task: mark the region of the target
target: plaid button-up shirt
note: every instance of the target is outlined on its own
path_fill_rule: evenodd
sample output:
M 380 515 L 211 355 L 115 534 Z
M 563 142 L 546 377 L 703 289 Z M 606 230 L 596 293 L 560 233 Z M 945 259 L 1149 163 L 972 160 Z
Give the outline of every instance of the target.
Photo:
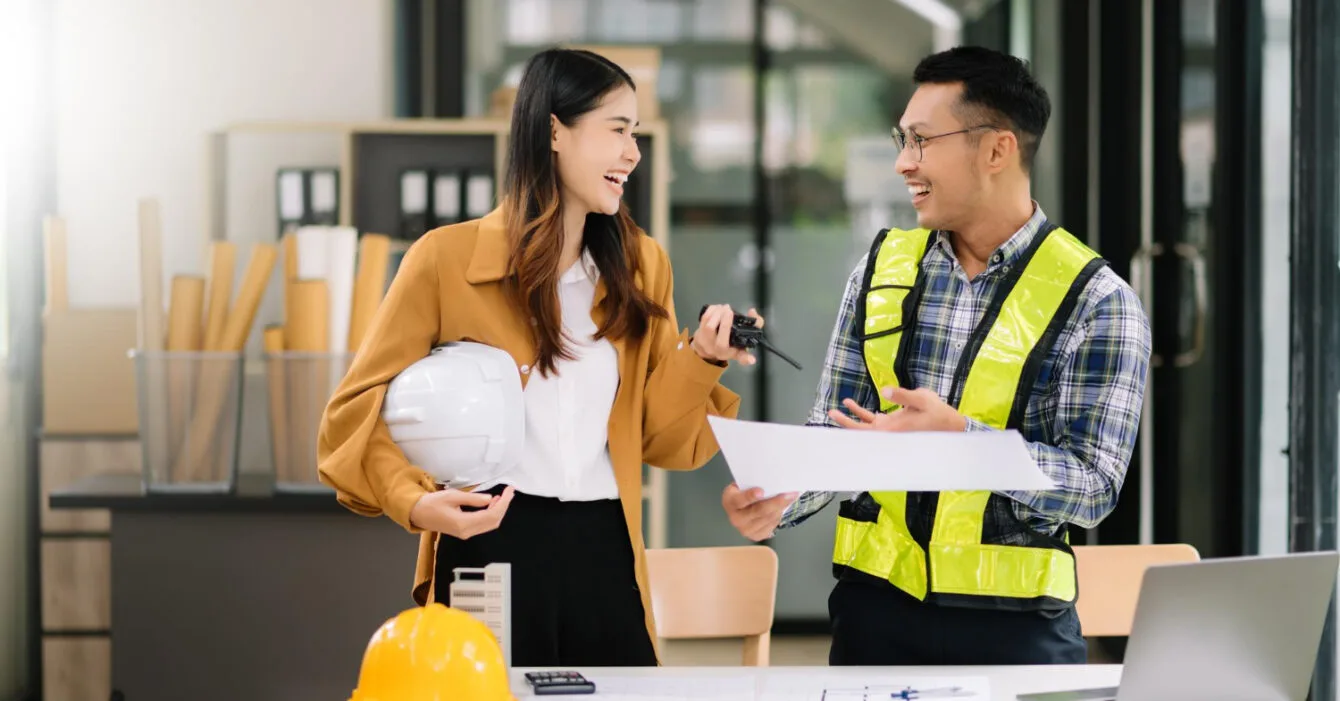
M 1017 516 L 1037 532 L 1055 535 L 1066 522 L 1087 529 L 1099 523 L 1115 506 L 1137 435 L 1151 350 L 1149 322 L 1136 293 L 1108 267 L 1093 275 L 1049 354 L 1033 388 L 1019 429 L 1040 469 L 1058 486 L 1045 492 L 1005 492 Z M 949 237 L 938 232 L 923 260 L 925 284 L 916 320 L 914 348 L 907 367 L 914 385 L 931 389 L 947 402 L 962 351 L 1006 275 L 1045 224 L 1046 216 L 1037 204 L 1030 220 L 993 254 L 985 271 L 970 281 L 954 254 Z M 864 258 L 851 273 L 828 349 L 817 395 L 807 425 L 836 426 L 827 414 L 831 408 L 848 412 L 841 404 L 847 398 L 872 411 L 879 411 L 879 397 L 865 366 L 857 313 L 865 264 Z M 805 491 L 784 513 L 781 528 L 794 526 L 825 507 L 833 499 L 855 495 Z M 968 419 L 968 430 L 993 430 L 985 424 Z M 873 465 L 881 456 L 869 456 Z

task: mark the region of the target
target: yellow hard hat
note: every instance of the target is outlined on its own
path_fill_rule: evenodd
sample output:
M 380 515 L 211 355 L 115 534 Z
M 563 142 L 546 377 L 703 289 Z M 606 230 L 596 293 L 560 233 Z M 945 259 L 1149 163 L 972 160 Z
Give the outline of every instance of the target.
M 497 640 L 484 623 L 465 612 L 436 602 L 406 610 L 383 624 L 371 638 L 363 658 L 358 685 L 349 701 L 516 701 L 510 691 L 508 672 Z

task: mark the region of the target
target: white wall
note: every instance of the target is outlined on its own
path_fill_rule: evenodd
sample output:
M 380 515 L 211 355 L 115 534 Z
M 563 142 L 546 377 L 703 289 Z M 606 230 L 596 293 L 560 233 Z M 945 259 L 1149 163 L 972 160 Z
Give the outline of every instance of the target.
M 68 224 L 71 305 L 132 307 L 138 303 L 137 200 L 156 196 L 161 204 L 164 242 L 164 291 L 173 273 L 204 273 L 205 133 L 231 122 L 260 119 L 336 120 L 385 118 L 393 114 L 393 0 L 56 0 L 54 12 L 55 133 L 57 206 Z
M 29 521 L 36 506 L 31 498 L 28 441 L 34 427 L 35 391 L 31 370 L 40 334 L 38 321 L 40 257 L 39 236 L 42 212 L 49 211 L 53 198 L 50 115 L 50 62 L 45 48 L 50 44 L 50 8 L 46 0 L 0 0 L 0 280 L 0 322 L 5 342 L 0 353 L 0 699 L 15 698 L 30 687 L 30 661 L 37 652 L 29 647 L 28 628 L 36 613 L 31 601 L 29 554 L 32 532 Z
M 0 226 L 0 276 L 9 300 L 0 317 L 14 341 L 0 373 L 0 699 L 6 699 L 38 680 L 28 678 L 27 619 L 29 615 L 27 576 L 28 500 L 27 461 L 19 438 L 36 428 L 26 405 L 39 333 L 37 318 L 41 250 L 38 240 L 41 216 L 54 212 L 68 218 L 70 302 L 78 306 L 135 307 L 139 293 L 136 216 L 138 198 L 152 195 L 161 201 L 164 230 L 164 290 L 172 273 L 203 270 L 205 133 L 230 122 L 257 119 L 379 119 L 393 114 L 393 0 L 0 0 L 0 126 Z

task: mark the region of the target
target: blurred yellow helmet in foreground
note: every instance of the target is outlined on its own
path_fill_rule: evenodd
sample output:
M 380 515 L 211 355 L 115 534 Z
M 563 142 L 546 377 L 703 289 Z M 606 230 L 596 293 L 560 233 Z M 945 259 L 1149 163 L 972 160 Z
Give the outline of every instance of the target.
M 498 642 L 484 623 L 465 612 L 434 602 L 426 606 L 409 609 L 384 623 L 371 638 L 363 658 L 358 685 L 349 701 L 515 701 L 510 691 L 508 673 Z

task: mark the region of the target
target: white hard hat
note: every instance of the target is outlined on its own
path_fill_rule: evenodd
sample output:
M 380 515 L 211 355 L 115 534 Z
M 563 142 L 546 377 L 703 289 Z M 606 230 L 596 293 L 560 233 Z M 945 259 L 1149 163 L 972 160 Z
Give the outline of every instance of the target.
M 390 382 L 381 412 L 394 442 L 401 448 L 410 462 L 450 488 L 461 488 L 491 481 L 520 461 L 525 433 L 525 412 L 520 378 L 512 356 L 503 350 L 472 342 L 455 342 L 434 348 L 429 355 L 406 368 Z

